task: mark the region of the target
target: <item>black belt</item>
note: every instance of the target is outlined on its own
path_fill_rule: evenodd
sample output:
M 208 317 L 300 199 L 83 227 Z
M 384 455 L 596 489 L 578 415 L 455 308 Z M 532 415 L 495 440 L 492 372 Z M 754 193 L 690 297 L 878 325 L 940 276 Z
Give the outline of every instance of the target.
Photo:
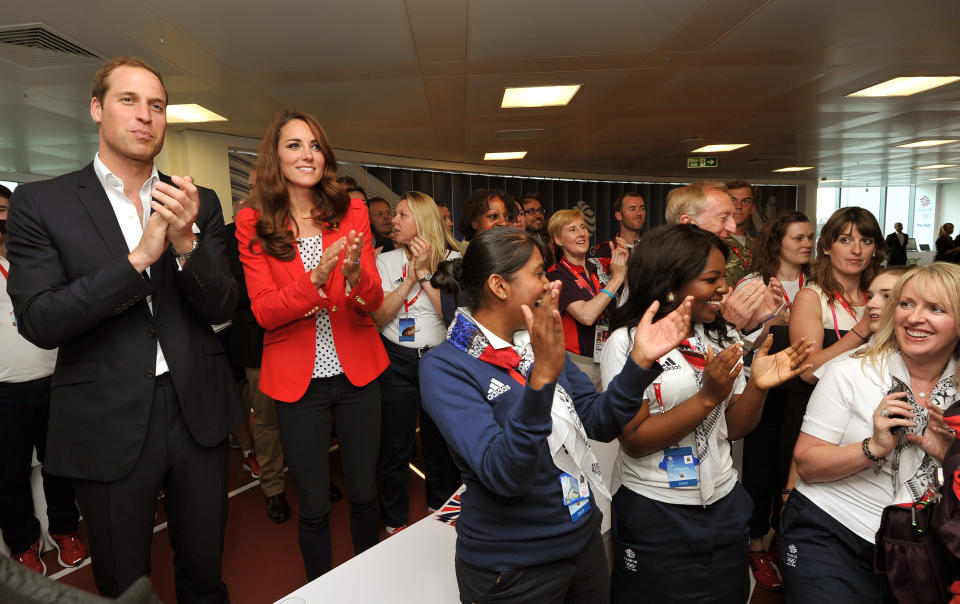
M 422 358 L 425 353 L 432 348 L 431 346 L 417 347 L 406 347 L 390 340 L 381 334 L 381 337 L 384 344 L 388 349 L 393 349 L 398 354 L 407 354 L 415 352 L 418 359 Z

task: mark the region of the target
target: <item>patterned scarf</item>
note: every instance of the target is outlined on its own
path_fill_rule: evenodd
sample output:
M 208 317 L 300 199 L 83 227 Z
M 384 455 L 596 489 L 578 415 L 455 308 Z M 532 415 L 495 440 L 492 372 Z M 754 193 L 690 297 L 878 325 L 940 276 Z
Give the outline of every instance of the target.
M 906 402 L 911 406 L 914 417 L 914 425 L 898 431 L 898 440 L 892 453 L 891 466 L 892 487 L 895 495 L 902 483 L 913 502 L 918 502 L 935 483 L 934 477 L 937 468 L 940 464 L 930 454 L 923 451 L 917 445 L 910 449 L 913 444 L 906 438 L 907 434 L 923 435 L 928 425 L 928 412 L 918 404 L 910 387 L 898 377 L 892 375 L 892 385 L 887 392 L 906 391 Z M 929 403 L 945 410 L 957 401 L 957 394 L 952 377 L 948 375 L 937 382 L 929 397 Z M 920 458 L 915 473 L 902 482 L 899 473 L 904 452 L 912 453 L 910 466 L 917 463 L 916 458 Z
M 703 389 L 703 373 L 706 361 L 706 348 L 701 338 L 699 330 L 694 329 L 694 340 L 691 344 L 689 339 L 683 341 L 677 348 L 694 371 L 698 391 Z M 701 460 L 705 459 L 709 450 L 709 439 L 726 407 L 730 397 L 729 395 L 726 400 L 717 405 L 697 426 L 695 430 L 695 436 L 697 452 L 697 457 Z
M 555 387 L 551 410 L 552 430 L 546 441 L 556 468 L 575 477 L 586 476 L 592 485 L 595 495 L 604 497 L 608 501 L 612 498 L 604 482 L 600 466 L 592 450 L 583 425 L 570 396 L 558 381 Z M 462 309 L 458 309 L 453 321 L 448 329 L 447 340 L 456 348 L 481 361 L 519 373 L 525 381 L 535 360 L 527 332 L 518 332 L 514 338 L 522 347 L 522 354 L 511 347 L 495 349 L 479 327 Z

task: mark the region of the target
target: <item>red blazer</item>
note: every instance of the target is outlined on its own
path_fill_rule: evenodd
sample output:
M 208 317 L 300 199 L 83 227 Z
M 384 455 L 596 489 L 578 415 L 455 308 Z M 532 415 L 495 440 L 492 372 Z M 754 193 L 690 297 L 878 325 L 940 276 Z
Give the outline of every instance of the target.
M 263 253 L 259 242 L 254 242 L 252 251 L 249 243 L 256 238 L 256 224 L 261 212 L 250 208 L 242 209 L 236 219 L 239 250 L 254 316 L 265 330 L 260 387 L 265 394 L 279 401 L 295 402 L 304 395 L 311 379 L 315 362 L 316 332 L 315 314 L 322 308 L 328 309 L 335 346 L 346 377 L 353 385 L 362 386 L 377 378 L 389 362 L 378 332 L 369 313 L 378 308 L 383 300 L 381 281 L 376 267 L 368 211 L 362 200 L 353 199 L 337 230 L 323 228 L 322 235 L 324 249 L 353 230 L 363 233 L 363 247 L 361 255 L 361 275 L 356 287 L 346 294 L 346 280 L 341 272 L 342 258 L 322 288 L 323 297 L 313 285 L 297 250 L 293 259 L 284 261 Z

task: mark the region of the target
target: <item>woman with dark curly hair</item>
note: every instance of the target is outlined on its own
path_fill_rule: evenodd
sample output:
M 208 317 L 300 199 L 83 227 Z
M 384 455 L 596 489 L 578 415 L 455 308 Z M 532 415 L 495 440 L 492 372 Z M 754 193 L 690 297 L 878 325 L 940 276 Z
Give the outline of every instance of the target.
M 457 227 L 463 236 L 465 242 L 469 242 L 476 235 L 497 226 L 508 226 L 513 218 L 514 208 L 513 198 L 503 191 L 495 189 L 478 189 L 466 201 Z

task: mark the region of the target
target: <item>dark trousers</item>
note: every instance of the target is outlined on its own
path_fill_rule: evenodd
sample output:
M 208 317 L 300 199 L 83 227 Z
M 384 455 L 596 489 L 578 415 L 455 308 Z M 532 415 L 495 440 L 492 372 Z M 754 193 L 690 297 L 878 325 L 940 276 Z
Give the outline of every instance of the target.
M 419 412 L 420 440 L 423 448 L 426 500 L 429 507 L 438 510 L 461 484 L 460 473 L 454 463 L 446 442 L 436 425 L 423 408 L 421 403 L 418 372 L 419 358 L 415 349 L 403 347 L 383 338 L 384 345 L 391 363 L 381 376 L 381 436 L 377 472 L 379 486 L 381 514 L 386 525 L 396 527 L 406 524 L 409 518 L 409 475 L 408 464 L 414 453 L 417 420 Z
M 600 604 L 607 604 L 610 598 L 607 561 L 598 525 L 591 538 L 580 552 L 570 559 L 557 561 L 510 571 L 490 571 L 468 564 L 459 558 L 455 558 L 455 567 L 461 603 L 474 603 Z
M 50 397 L 51 379 L 47 378 L 17 383 L 0 383 L 0 527 L 4 541 L 14 555 L 30 549 L 40 536 L 41 525 L 34 515 L 34 510 L 30 479 L 31 473 L 32 452 L 35 447 L 42 464 L 45 454 Z M 51 475 L 41 470 L 50 532 L 54 534 L 69 534 L 77 531 L 79 515 L 75 502 L 72 480 Z
M 313 580 L 328 571 L 331 566 L 329 468 L 330 416 L 333 411 L 342 464 L 346 495 L 350 508 L 350 523 L 355 555 L 377 544 L 379 537 L 375 477 L 380 427 L 380 389 L 376 380 L 362 387 L 353 386 L 343 374 L 329 378 L 313 378 L 302 398 L 294 403 L 276 402 L 277 419 L 282 443 L 299 501 L 298 530 L 300 547 L 308 580 Z
M 393 528 L 407 524 L 409 511 L 409 464 L 414 452 L 417 420 L 420 407 L 420 398 L 418 364 L 419 360 L 416 350 L 402 347 L 382 337 L 391 364 L 380 375 L 381 432 L 380 437 L 380 447 L 377 465 L 381 514 L 384 524 Z
M 448 446 L 438 427 L 421 404 L 420 413 L 420 440 L 423 448 L 426 500 L 429 507 L 436 510 L 440 509 L 449 497 L 458 489 L 462 482 L 460 472 L 454 462 Z
M 798 491 L 794 491 L 789 498 L 782 519 L 781 550 L 781 571 L 786 602 L 799 604 L 833 602 L 872 604 L 895 602 L 884 577 L 873 573 L 874 545 L 852 532 Z
M 750 592 L 747 537 L 751 505 L 749 497 L 739 482 L 730 493 L 709 506 L 668 504 L 642 496 L 622 486 L 613 497 L 613 569 L 611 580 L 611 603 L 653 602 L 667 604 L 709 603 L 734 604 L 747 602 Z
M 227 440 L 214 447 L 203 447 L 194 441 L 182 416 L 177 395 L 171 379 L 165 374 L 156 379 L 148 426 L 140 456 L 129 473 L 121 479 L 110 482 L 75 479 L 78 502 L 86 523 L 96 584 L 102 595 L 116 598 L 140 577 L 150 573 L 150 554 L 158 492 L 163 488 L 170 539 L 173 551 L 177 599 L 181 602 L 229 602 L 227 589 L 221 578 L 223 544 L 227 513 Z
M 781 509 L 781 494 L 786 485 L 794 449 L 801 427 L 809 394 L 805 392 L 794 392 L 781 389 L 772 389 L 769 394 L 758 425 L 744 440 L 742 484 L 747 490 L 754 504 L 754 509 L 750 524 L 750 538 L 764 537 L 772 527 L 779 532 Z

